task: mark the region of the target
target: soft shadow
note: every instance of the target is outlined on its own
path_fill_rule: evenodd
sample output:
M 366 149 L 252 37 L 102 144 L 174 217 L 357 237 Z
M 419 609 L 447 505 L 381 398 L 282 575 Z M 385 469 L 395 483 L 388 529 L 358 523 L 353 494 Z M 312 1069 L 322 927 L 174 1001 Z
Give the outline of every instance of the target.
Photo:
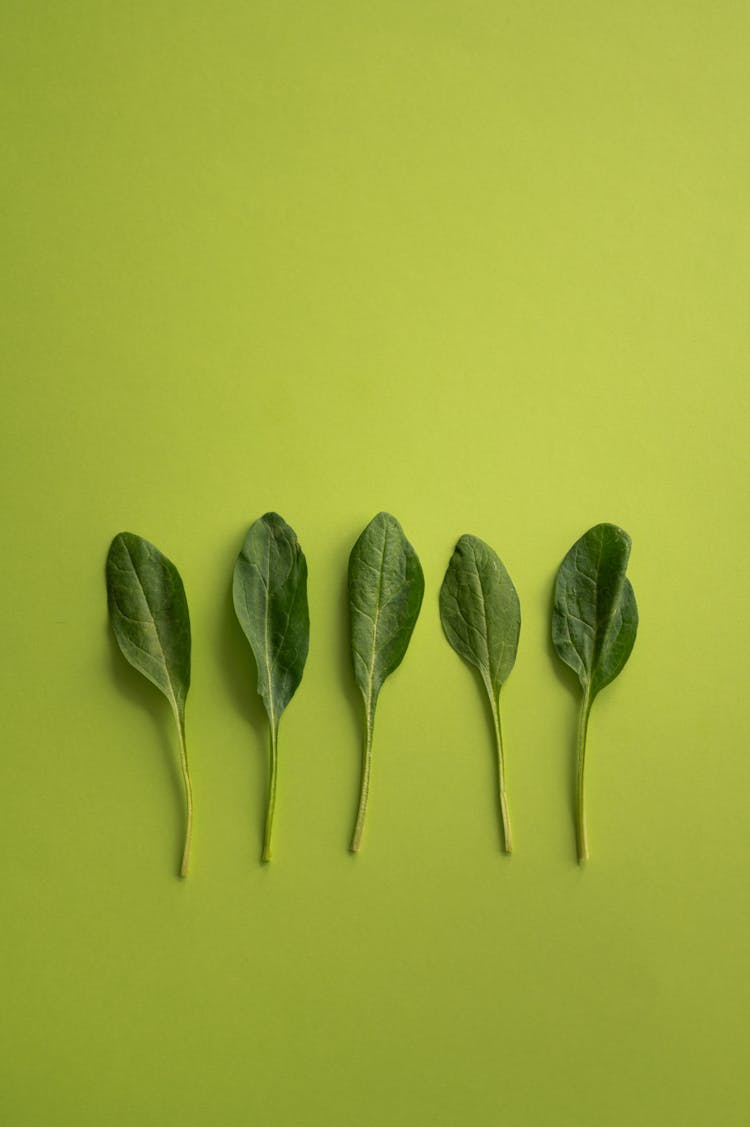
M 179 764 L 179 747 L 174 718 L 170 705 L 159 689 L 131 666 L 120 650 L 111 628 L 107 624 L 105 628 L 109 655 L 109 666 L 112 680 L 118 691 L 134 705 L 149 712 L 153 718 L 161 750 L 161 757 L 173 796 L 176 812 L 177 840 L 176 868 L 180 865 L 184 843 L 185 797 L 183 782 Z
M 256 799 L 256 815 L 252 825 L 258 827 L 257 854 L 261 853 L 266 809 L 268 774 L 268 752 L 269 732 L 268 721 L 262 699 L 257 691 L 257 668 L 251 647 L 243 632 L 235 613 L 232 594 L 232 580 L 229 581 L 221 604 L 217 641 L 218 659 L 231 700 L 238 713 L 255 734 L 256 739 L 247 739 L 247 749 L 249 753 L 261 750 L 264 785 L 258 788 Z M 236 555 L 235 549 L 231 562 L 224 572 L 231 575 Z
M 569 778 L 568 793 L 574 853 L 577 849 L 575 830 L 577 811 L 577 739 L 578 713 L 581 697 L 581 688 L 576 674 L 561 660 L 556 651 L 552 639 L 551 629 L 548 625 L 546 632 L 546 647 L 554 673 L 559 683 L 569 694 L 575 703 L 570 729 L 568 745 Z M 554 601 L 554 593 L 555 571 L 550 582 L 548 604 L 547 623 L 551 624 Z

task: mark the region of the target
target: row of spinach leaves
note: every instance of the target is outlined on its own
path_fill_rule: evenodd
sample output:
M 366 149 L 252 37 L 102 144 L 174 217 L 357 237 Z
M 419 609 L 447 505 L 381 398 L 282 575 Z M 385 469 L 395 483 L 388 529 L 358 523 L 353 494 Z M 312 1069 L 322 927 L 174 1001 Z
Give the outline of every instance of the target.
M 589 856 L 584 805 L 584 769 L 589 716 L 594 699 L 623 669 L 635 642 L 638 620 L 636 600 L 626 572 L 631 546 L 629 534 L 611 523 L 601 523 L 586 531 L 564 557 L 555 581 L 551 635 L 558 657 L 577 674 L 581 689 L 577 742 L 576 838 L 579 862 Z M 270 734 L 268 788 L 262 861 L 270 861 L 278 770 L 279 721 L 302 679 L 309 646 L 309 617 L 306 560 L 294 531 L 277 513 L 269 512 L 251 524 L 233 570 L 233 601 L 237 618 L 257 663 L 258 688 L 268 719 Z M 109 614 L 116 639 L 125 659 L 164 693 L 174 713 L 185 792 L 185 839 L 180 875 L 188 874 L 193 822 L 193 801 L 185 738 L 185 704 L 190 684 L 191 642 L 189 611 L 183 583 L 176 566 L 149 541 L 125 531 L 111 541 L 106 567 Z M 384 681 L 403 661 L 420 611 L 424 590 L 423 571 L 415 551 L 395 517 L 382 511 L 364 528 L 349 556 L 348 581 L 353 672 L 364 703 L 364 732 L 360 795 L 350 849 L 356 853 L 361 847 L 369 793 L 376 706 Z M 496 551 L 476 536 L 462 535 L 448 564 L 438 600 L 444 634 L 455 651 L 478 671 L 488 697 L 494 729 L 503 845 L 508 854 L 512 849 L 500 712 L 500 692 L 516 661 L 521 622 L 520 605 L 515 586 Z

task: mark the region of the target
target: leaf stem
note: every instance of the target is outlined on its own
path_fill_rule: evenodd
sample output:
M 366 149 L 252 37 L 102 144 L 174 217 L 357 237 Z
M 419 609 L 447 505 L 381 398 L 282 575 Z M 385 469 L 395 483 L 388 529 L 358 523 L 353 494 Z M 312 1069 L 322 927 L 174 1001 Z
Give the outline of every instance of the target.
M 491 703 L 497 751 L 498 789 L 504 852 L 512 854 L 512 836 L 505 784 L 504 756 L 499 708 L 499 700 L 495 695 L 494 691 L 489 690 Z
M 365 719 L 360 797 L 356 820 L 350 847 L 351 852 L 356 853 L 360 849 L 364 826 L 370 782 L 371 760 L 374 723 L 374 719 L 368 708 Z
M 587 730 L 590 711 L 590 701 L 589 694 L 586 690 L 583 695 L 579 713 L 577 737 L 577 800 L 576 823 L 577 855 L 579 863 L 583 864 L 589 857 L 584 801 L 584 774 Z
M 175 712 L 179 738 L 180 762 L 185 789 L 186 805 L 186 825 L 183 855 L 179 874 L 183 879 L 188 873 L 191 849 L 193 818 L 193 801 L 191 780 L 189 774 L 185 736 L 184 717 Z
M 271 723 L 270 728 L 269 782 L 262 858 L 262 862 L 269 862 L 271 858 L 271 843 L 276 796 L 277 783 L 278 747 L 278 727 L 277 723 Z

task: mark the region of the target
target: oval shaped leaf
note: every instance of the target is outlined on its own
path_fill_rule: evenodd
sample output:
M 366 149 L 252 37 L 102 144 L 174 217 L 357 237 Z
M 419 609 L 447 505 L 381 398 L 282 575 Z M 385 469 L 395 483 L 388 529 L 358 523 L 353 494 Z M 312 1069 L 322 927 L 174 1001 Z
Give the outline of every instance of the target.
M 638 620 L 634 593 L 625 575 L 632 543 L 627 533 L 613 524 L 604 523 L 593 527 L 576 542 L 564 558 L 557 575 L 554 596 L 552 631 L 553 643 L 560 658 L 576 672 L 582 687 L 592 701 L 596 694 L 616 677 L 625 665 L 634 644 Z
M 505 851 L 512 852 L 512 840 L 505 785 L 505 771 L 499 709 L 499 691 L 515 664 L 521 623 L 519 598 L 512 581 L 500 558 L 489 545 L 475 536 L 465 535 L 458 540 L 440 591 L 440 617 L 446 637 L 456 652 L 479 671 L 489 699 L 495 733 L 498 768 L 499 799 Z
M 181 766 L 185 787 L 187 811 L 186 835 L 181 874 L 186 875 L 188 869 L 193 817 L 192 791 L 187 762 L 184 719 L 185 703 L 190 684 L 191 662 L 191 637 L 188 607 L 183 584 L 175 565 L 150 542 L 135 534 L 124 532 L 114 537 L 107 556 L 106 575 L 110 621 L 119 647 L 129 663 L 161 690 L 171 705 L 178 730 Z
M 277 745 L 279 720 L 301 681 L 309 647 L 309 614 L 307 596 L 307 564 L 295 533 L 277 513 L 269 512 L 251 525 L 236 563 L 233 578 L 233 598 L 236 615 L 254 653 L 258 672 L 258 693 L 262 697 L 270 726 L 270 777 L 263 860 L 270 860 L 272 827 L 275 804 L 277 768 Z
M 382 511 L 373 518 L 357 540 L 350 555 L 348 576 L 351 640 L 355 680 L 362 694 L 365 707 L 365 733 L 360 801 L 351 848 L 355 852 L 359 849 L 364 823 L 369 785 L 372 742 L 376 704 L 383 682 L 399 666 L 405 655 L 420 609 L 424 592 L 424 578 L 419 560 L 396 518 Z
M 552 639 L 559 658 L 577 674 L 582 690 L 577 739 L 577 805 L 576 828 L 579 861 L 589 858 L 584 806 L 584 771 L 587 731 L 591 706 L 598 692 L 618 676 L 632 651 L 638 627 L 638 612 L 633 588 L 625 575 L 632 543 L 628 534 L 613 524 L 603 523 L 592 527 L 573 545 L 561 564 L 555 583 L 552 625 Z
M 520 605 L 515 587 L 500 558 L 489 545 L 477 537 L 465 534 L 458 540 L 440 591 L 440 617 L 447 639 L 456 652 L 479 670 L 487 690 L 494 699 L 513 668 L 516 658 L 520 628 Z

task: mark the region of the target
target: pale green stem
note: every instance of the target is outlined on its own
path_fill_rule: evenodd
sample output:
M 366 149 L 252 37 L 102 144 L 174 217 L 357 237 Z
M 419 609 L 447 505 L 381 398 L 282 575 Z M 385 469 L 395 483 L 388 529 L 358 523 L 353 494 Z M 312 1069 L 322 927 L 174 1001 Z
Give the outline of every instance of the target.
M 504 759 L 499 707 L 499 702 L 492 689 L 488 688 L 491 703 L 497 751 L 498 787 L 504 850 L 508 854 L 512 853 L 512 837 L 505 785 L 505 778 Z
M 350 851 L 354 853 L 359 852 L 364 826 L 370 782 L 371 760 L 374 720 L 369 709 L 366 709 L 363 748 L 361 785 L 358 811 L 350 847 Z
M 588 692 L 585 692 L 582 699 L 579 714 L 577 737 L 577 803 L 576 826 L 577 850 L 579 863 L 585 862 L 589 857 L 584 800 L 584 775 L 587 729 L 590 711 L 590 701 Z
M 186 877 L 188 873 L 191 847 L 193 819 L 193 801 L 191 781 L 188 768 L 184 724 L 184 720 L 175 710 L 179 737 L 180 761 L 185 790 L 186 802 L 186 828 L 183 855 L 180 870 L 180 877 Z
M 271 843 L 276 796 L 278 754 L 277 756 L 278 724 L 272 723 L 270 727 L 269 785 L 262 858 L 262 862 L 269 862 L 271 858 Z

